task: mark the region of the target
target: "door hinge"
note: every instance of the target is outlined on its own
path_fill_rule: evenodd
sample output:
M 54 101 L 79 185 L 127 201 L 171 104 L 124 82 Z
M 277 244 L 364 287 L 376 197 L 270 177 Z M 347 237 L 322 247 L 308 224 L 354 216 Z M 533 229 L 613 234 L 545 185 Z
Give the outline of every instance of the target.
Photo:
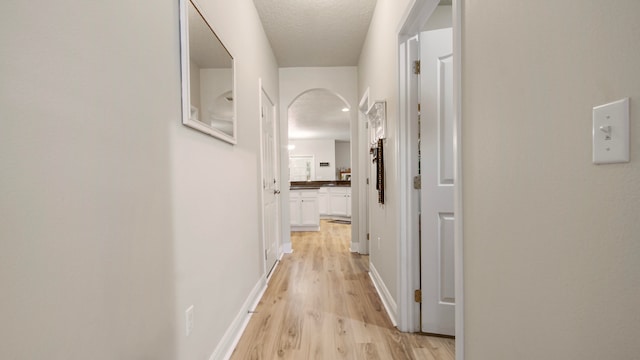
M 415 175 L 413 179 L 413 188 L 416 189 L 421 189 L 421 176 L 419 175 Z
M 421 110 L 421 104 L 420 103 L 416 104 L 418 105 L 418 112 L 422 111 Z
M 265 250 L 265 260 L 267 260 L 267 255 L 268 253 L 266 249 Z
M 422 301 L 422 293 L 420 289 L 418 289 L 414 291 L 414 299 L 416 303 L 421 303 Z
M 368 240 L 370 240 L 370 235 L 371 234 L 367 233 L 366 238 Z
M 413 64 L 413 73 L 417 75 L 421 74 L 420 73 L 420 62 L 419 60 L 415 60 Z
M 369 185 L 369 178 L 366 179 L 366 184 Z

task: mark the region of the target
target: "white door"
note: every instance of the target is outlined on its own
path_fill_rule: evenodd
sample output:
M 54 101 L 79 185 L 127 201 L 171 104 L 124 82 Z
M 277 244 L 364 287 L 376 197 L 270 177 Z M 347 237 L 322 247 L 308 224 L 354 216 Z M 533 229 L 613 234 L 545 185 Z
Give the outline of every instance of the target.
M 454 246 L 454 183 L 453 84 L 452 28 L 424 32 L 420 34 L 420 83 L 420 106 L 421 110 L 420 121 L 421 207 L 421 267 L 422 313 L 421 326 L 423 332 L 450 335 L 455 335 Z
M 276 135 L 275 107 L 263 89 L 261 99 L 261 122 L 262 134 L 261 138 L 262 146 L 262 174 L 263 196 L 263 234 L 265 254 L 265 271 L 268 276 L 276 262 L 278 255 L 279 213 L 278 202 L 280 190 L 279 189 L 280 184 L 277 165 L 277 151 L 278 149 Z

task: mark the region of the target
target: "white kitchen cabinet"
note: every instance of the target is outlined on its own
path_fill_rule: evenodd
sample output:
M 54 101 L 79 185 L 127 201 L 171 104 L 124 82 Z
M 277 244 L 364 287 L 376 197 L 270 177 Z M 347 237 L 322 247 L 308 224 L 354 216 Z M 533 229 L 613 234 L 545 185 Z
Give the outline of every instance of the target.
M 318 192 L 318 196 L 319 214 L 322 216 L 329 215 L 329 189 L 326 187 L 321 187 Z
M 300 211 L 301 213 L 300 205 L 299 192 L 295 191 L 290 191 L 290 197 L 289 201 L 290 205 L 290 223 L 292 227 L 300 224 Z
M 329 215 L 339 217 L 351 217 L 351 187 L 330 187 L 329 190 Z
M 318 189 L 305 189 L 303 190 L 290 190 L 290 219 L 291 231 L 319 231 L 320 227 L 320 222 L 318 196 Z

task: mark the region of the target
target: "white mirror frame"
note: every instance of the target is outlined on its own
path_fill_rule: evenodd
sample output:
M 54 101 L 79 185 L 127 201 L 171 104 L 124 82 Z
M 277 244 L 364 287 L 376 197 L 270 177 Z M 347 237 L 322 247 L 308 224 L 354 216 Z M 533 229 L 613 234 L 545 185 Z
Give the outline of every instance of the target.
M 234 98 L 233 105 L 233 134 L 231 135 L 197 120 L 197 115 L 192 118 L 192 114 L 198 114 L 198 109 L 194 109 L 191 105 L 190 82 L 190 61 L 188 8 L 190 1 L 200 14 L 207 25 L 211 28 L 214 41 L 219 41 L 226 50 L 226 47 L 219 38 L 214 28 L 205 16 L 200 6 L 193 0 L 179 0 L 180 12 L 180 45 L 181 67 L 182 123 L 187 126 L 232 144 L 237 144 L 237 101 L 235 101 L 236 93 L 236 73 L 235 60 L 229 52 L 232 62 L 232 68 L 233 80 L 232 89 Z

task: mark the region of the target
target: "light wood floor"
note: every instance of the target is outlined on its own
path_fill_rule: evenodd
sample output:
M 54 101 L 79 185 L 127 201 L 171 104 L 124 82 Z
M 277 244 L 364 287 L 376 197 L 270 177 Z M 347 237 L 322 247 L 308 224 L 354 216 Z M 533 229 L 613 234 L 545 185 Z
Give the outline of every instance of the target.
M 391 323 L 368 275 L 368 256 L 349 253 L 350 225 L 335 224 L 322 220 L 320 232 L 292 232 L 293 253 L 284 255 L 282 260 L 275 270 L 264 295 L 250 321 L 231 358 L 235 360 L 245 359 L 409 359 L 454 360 L 454 340 L 412 334 L 400 333 Z

